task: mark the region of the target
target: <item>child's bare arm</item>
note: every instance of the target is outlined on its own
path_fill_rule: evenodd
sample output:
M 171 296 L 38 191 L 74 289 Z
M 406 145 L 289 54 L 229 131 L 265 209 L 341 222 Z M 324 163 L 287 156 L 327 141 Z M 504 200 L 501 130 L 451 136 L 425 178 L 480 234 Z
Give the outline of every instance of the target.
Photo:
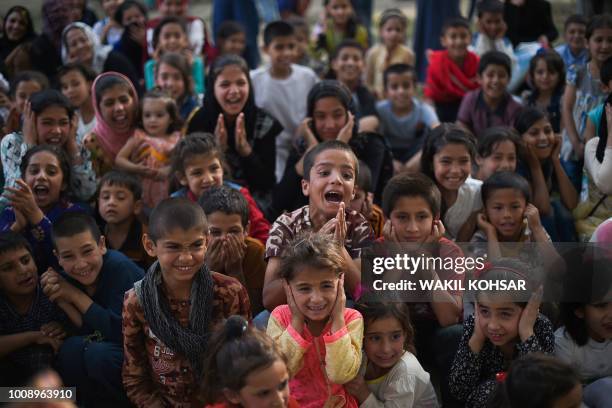
M 559 154 L 562 142 L 561 137 L 557 135 L 555 138 L 555 143 L 552 154 L 552 159 L 554 171 L 557 179 L 561 197 L 563 203 L 568 209 L 572 210 L 577 206 L 578 200 L 578 194 L 574 186 L 567 175 L 561 164 Z
M 41 344 L 48 343 L 52 338 L 45 339 L 46 335 L 41 331 L 29 331 L 25 332 L 0 336 L 0 358 L 7 356 L 13 352 L 33 344 Z
M 135 137 L 131 137 L 121 149 L 117 155 L 115 161 L 115 165 L 120 169 L 132 173 L 139 175 L 142 175 L 144 170 L 148 168 L 140 164 L 133 163 L 130 159 L 140 145 L 140 140 Z
M 583 153 L 583 149 L 584 145 L 581 146 L 581 144 L 576 124 L 573 117 L 573 111 L 577 95 L 575 86 L 567 83 L 564 93 L 562 103 L 562 123 L 567 132 L 569 138 L 575 152 L 581 157 Z
M 533 204 L 537 207 L 541 214 L 547 215 L 551 213 L 552 210 L 550 202 L 550 197 L 542 169 L 534 147 L 526 146 L 527 161 L 531 174 L 531 184 L 533 196 Z

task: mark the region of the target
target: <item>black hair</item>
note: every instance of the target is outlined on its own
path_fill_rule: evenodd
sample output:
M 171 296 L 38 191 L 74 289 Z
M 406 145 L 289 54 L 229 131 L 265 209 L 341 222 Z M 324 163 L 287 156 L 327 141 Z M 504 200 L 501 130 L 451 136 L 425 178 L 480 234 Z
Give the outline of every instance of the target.
M 53 89 L 46 89 L 30 95 L 31 111 L 38 115 L 48 108 L 56 106 L 65 109 L 68 117 L 71 120 L 74 114 L 74 109 L 68 99 L 60 91 Z
M 472 162 L 474 162 L 476 153 L 476 139 L 470 132 L 455 124 L 449 123 L 443 123 L 428 133 L 423 148 L 421 162 L 421 171 L 432 180 L 435 181 L 435 177 L 433 163 L 434 156 L 448 144 L 459 144 L 464 145 L 468 152 Z
M 484 158 L 488 157 L 491 155 L 498 144 L 505 141 L 509 141 L 514 144 L 516 150 L 517 156 L 521 145 L 520 135 L 513 128 L 504 126 L 494 126 L 486 129 L 482 134 L 478 141 L 477 148 L 477 153 L 479 157 Z
M 408 73 L 412 75 L 412 80 L 415 84 L 417 80 L 416 72 L 415 68 L 411 65 L 402 63 L 396 63 L 398 64 L 393 64 L 389 66 L 384 70 L 383 75 L 383 81 L 384 89 L 386 89 L 388 84 L 389 76 L 393 74 L 402 75 L 400 74 Z
M 595 30 L 600 29 L 612 29 L 612 15 L 606 14 L 593 15 L 587 25 L 586 34 L 586 39 L 589 40 L 594 33 Z
M 478 3 L 477 8 L 477 14 L 478 18 L 482 18 L 484 13 L 499 14 L 503 15 L 504 11 L 504 3 L 498 0 L 483 0 Z
M 221 212 L 227 215 L 240 215 L 242 226 L 245 228 L 249 221 L 249 208 L 247 200 L 244 197 L 239 191 L 231 187 L 222 185 L 212 187 L 202 194 L 198 201 L 207 217 L 216 212 Z
M 132 0 L 126 0 L 121 4 L 119 5 L 114 15 L 114 20 L 122 26 L 123 26 L 123 17 L 125 12 L 129 9 L 133 7 L 137 7 L 142 14 L 147 18 L 147 9 L 143 4 L 138 1 Z
M 588 21 L 583 15 L 579 14 L 573 14 L 566 18 L 565 22 L 564 23 L 564 30 L 568 30 L 567 29 L 570 24 L 577 24 L 585 26 L 585 30 L 588 23 Z
M 90 232 L 95 241 L 99 242 L 102 235 L 98 225 L 93 217 L 88 214 L 81 212 L 74 212 L 70 211 L 63 214 L 53 223 L 52 230 L 52 238 L 54 247 L 57 249 L 57 240 L 61 238 L 67 238 L 85 232 Z
M 32 157 L 36 154 L 42 152 L 47 152 L 55 156 L 58 161 L 61 172 L 62 170 L 63 182 L 65 189 L 64 193 L 68 192 L 71 185 L 72 177 L 72 169 L 70 159 L 64 149 L 54 145 L 42 144 L 44 145 L 36 145 L 27 150 L 20 163 L 20 170 L 22 178 L 24 178 L 26 173 L 27 168 Z
M 186 56 L 180 53 L 172 52 L 162 54 L 155 66 L 155 77 L 157 77 L 159 70 L 164 63 L 178 70 L 180 73 L 183 80 L 185 92 L 186 95 L 192 95 L 194 92 L 194 84 L 191 67 Z M 181 95 L 178 99 L 183 99 L 185 95 Z M 211 90 L 214 88 L 206 88 Z
M 306 232 L 299 235 L 286 245 L 282 254 L 279 270 L 279 276 L 287 281 L 291 281 L 300 268 L 305 266 L 316 269 L 329 269 L 337 275 L 343 273 L 345 266 L 345 262 L 340 245 L 331 235 L 311 232 Z
M 388 182 L 383 191 L 382 198 L 382 209 L 386 218 L 390 218 L 390 214 L 394 210 L 396 202 L 403 197 L 420 197 L 428 204 L 434 218 L 440 214 L 441 208 L 441 195 L 440 191 L 434 182 L 428 177 L 421 173 L 416 173 L 412 174 L 406 173 L 400 173 L 391 178 Z
M 140 200 L 142 197 L 142 186 L 140 180 L 135 176 L 127 172 L 118 170 L 112 170 L 104 174 L 99 183 L 99 191 L 105 186 L 116 186 L 123 187 L 130 191 L 133 195 L 134 201 Z
M 346 39 L 344 40 L 343 40 L 338 44 L 334 50 L 330 59 L 330 61 L 333 60 L 337 59 L 341 51 L 346 48 L 354 48 L 359 50 L 363 58 L 365 55 L 365 51 L 362 45 L 354 39 Z
M 395 318 L 400 324 L 405 336 L 404 349 L 416 355 L 416 349 L 414 344 L 415 338 L 415 333 L 411 322 L 409 306 L 405 303 L 397 302 L 368 302 L 364 303 L 357 303 L 354 308 L 362 314 L 364 323 L 364 336 L 369 325 L 377 320 L 388 318 Z
M 499 172 L 496 172 L 484 181 L 481 188 L 481 197 L 484 206 L 492 194 L 496 191 L 502 189 L 511 189 L 519 192 L 528 204 L 531 200 L 531 188 L 529 182 L 523 177 L 515 172 L 507 171 L 503 171 Z
M 537 122 L 542 119 L 548 119 L 547 113 L 541 109 L 533 107 L 524 107 L 519 113 L 516 119 L 515 124 L 515 128 L 521 136 L 528 131 L 530 127 L 534 125 Z
M 174 173 L 184 174 L 185 168 L 185 163 L 191 158 L 198 155 L 211 155 L 219 160 L 222 166 L 225 164 L 225 159 L 221 148 L 216 144 L 214 135 L 202 132 L 195 132 L 187 135 L 179 140 L 172 151 L 171 166 L 173 174 Z
M 226 320 L 220 329 L 214 332 L 209 343 L 204 372 L 204 378 L 205 402 L 212 404 L 218 401 L 224 389 L 230 391 L 237 392 L 245 386 L 247 377 L 254 372 L 269 367 L 278 360 L 282 361 L 287 365 L 287 359 L 273 339 L 247 322 L 242 316 L 233 315 Z
M 153 48 L 156 50 L 159 42 L 159 37 L 164 26 L 170 24 L 175 24 L 179 25 L 186 37 L 188 36 L 187 26 L 185 21 L 183 18 L 175 16 L 167 16 L 163 17 L 155 28 L 153 32 Z
M 186 198 L 168 198 L 161 201 L 152 211 L 149 218 L 148 235 L 153 242 L 155 242 L 163 237 L 172 230 L 177 228 L 184 231 L 188 231 L 196 228 L 201 230 L 206 234 L 208 230 L 207 220 L 203 210 L 199 205 Z
M 321 99 L 330 97 L 335 98 L 339 101 L 346 111 L 348 117 L 348 112 L 355 113 L 355 108 L 351 92 L 344 84 L 336 80 L 328 79 L 316 83 L 310 90 L 307 97 L 307 112 L 306 117 L 313 118 L 313 124 L 314 126 L 314 112 L 316 104 Z M 356 135 L 358 130 L 358 122 L 356 119 L 353 131 L 353 135 Z M 316 126 L 313 127 L 313 132 L 316 138 L 320 141 L 321 139 L 316 130 Z
M 473 279 L 477 281 L 487 281 L 487 284 L 481 284 L 469 285 L 473 288 L 468 295 L 473 300 L 479 301 L 480 296 L 484 294 L 494 296 L 501 295 L 508 296 L 512 299 L 511 301 L 524 308 L 531 297 L 534 289 L 534 284 L 540 280 L 540 270 L 516 258 L 497 258 L 489 264 L 485 264 L 484 269 L 476 272 Z M 497 284 L 502 281 L 508 283 L 508 285 L 514 284 L 517 289 L 512 291 L 502 290 L 498 288 Z
M 366 163 L 361 160 L 358 160 L 359 172 L 355 179 L 355 187 L 360 189 L 367 193 L 372 191 L 372 178 L 371 171 L 369 167 Z
M 227 20 L 222 23 L 219 26 L 216 33 L 217 35 L 217 41 L 221 41 L 226 40 L 233 35 L 241 33 L 246 34 L 246 30 L 242 24 L 236 21 L 232 20 Z
M 353 6 L 353 14 L 348 18 L 345 29 L 344 38 L 355 38 L 357 32 L 358 24 L 358 20 Z M 320 48 L 325 48 L 325 36 L 321 35 L 318 42 L 317 47 Z M 328 5 L 330 0 L 324 0 L 323 4 L 325 8 Z
M 47 77 L 42 73 L 38 71 L 21 71 L 13 76 L 10 82 L 10 87 L 9 94 L 11 98 L 15 97 L 18 86 L 21 82 L 27 82 L 31 81 L 36 82 L 40 85 L 42 91 L 49 88 L 49 82 Z
M 33 256 L 33 252 L 31 246 L 27 240 L 22 234 L 8 230 L 0 233 L 0 255 L 20 249 L 26 249 Z
M 449 29 L 454 28 L 466 28 L 471 34 L 469 21 L 463 17 L 453 17 L 446 19 L 442 27 L 441 32 L 441 36 L 444 36 Z
M 277 20 L 278 21 L 273 21 L 267 24 L 265 27 L 263 35 L 264 43 L 265 47 L 269 47 L 273 40 L 279 37 L 288 37 L 294 35 L 294 29 L 292 25 L 285 21 Z
M 104 92 L 116 86 L 124 87 L 133 98 L 137 98 L 137 96 L 134 92 L 133 86 L 129 79 L 123 77 L 118 75 L 104 75 L 104 76 L 96 80 L 94 90 L 95 100 L 96 104 L 99 108 Z
M 539 92 L 533 83 L 535 75 L 535 71 L 537 67 L 537 63 L 541 60 L 545 63 L 549 71 L 557 72 L 559 75 L 559 79 L 554 91 L 555 93 L 559 93 L 564 89 L 566 73 L 564 61 L 558 53 L 551 49 L 542 49 L 530 60 L 529 71 L 531 85 L 534 90 L 535 96 L 537 96 Z
M 27 8 L 20 5 L 15 5 L 10 8 L 4 15 L 2 27 L 3 34 L 4 40 L 9 41 L 6 33 L 7 21 L 10 15 L 15 12 L 19 13 L 21 17 L 25 20 L 26 25 L 26 29 L 23 37 L 18 40 L 20 42 L 25 42 L 26 40 L 33 39 L 36 35 L 33 22 L 30 11 Z
M 335 140 L 328 141 L 325 141 L 318 144 L 312 149 L 305 154 L 303 162 L 303 176 L 304 180 L 310 181 L 310 172 L 315 163 L 317 156 L 323 152 L 329 150 L 340 150 L 349 153 L 354 163 L 355 177 L 358 177 L 359 173 L 359 162 L 350 146 L 343 142 Z
M 141 112 L 144 112 L 144 101 L 147 99 L 158 99 L 162 101 L 168 114 L 169 114 L 170 122 L 166 131 L 167 135 L 175 132 L 181 130 L 183 123 L 180 114 L 179 109 L 175 100 L 165 92 L 158 90 L 153 90 L 148 92 L 143 96 L 141 101 L 142 105 Z
M 581 384 L 581 378 L 574 368 L 558 358 L 540 353 L 529 353 L 515 360 L 511 364 L 504 381 L 498 383 L 486 405 L 487 408 L 553 408 L 556 401 L 571 392 L 576 386 Z
M 93 69 L 88 66 L 81 63 L 69 63 L 58 68 L 57 77 L 59 79 L 64 76 L 71 72 L 76 71 L 80 73 L 84 77 L 87 82 L 93 83 L 97 75 L 93 70 Z
M 406 29 L 408 24 L 408 20 L 406 16 L 400 9 L 396 8 L 391 8 L 383 11 L 380 16 L 379 21 L 379 28 L 382 29 L 387 22 L 393 19 L 398 19 L 401 25 Z
M 512 63 L 509 57 L 505 53 L 498 51 L 488 51 L 481 56 L 478 69 L 478 74 L 482 75 L 483 73 L 489 65 L 496 65 L 501 66 L 505 69 L 508 74 L 509 79 L 512 73 Z

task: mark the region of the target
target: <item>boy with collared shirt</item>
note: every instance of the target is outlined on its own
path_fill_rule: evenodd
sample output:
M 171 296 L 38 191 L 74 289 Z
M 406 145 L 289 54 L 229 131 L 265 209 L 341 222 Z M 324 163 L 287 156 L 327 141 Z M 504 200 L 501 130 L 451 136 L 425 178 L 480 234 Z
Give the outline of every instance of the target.
M 120 251 L 143 269 L 147 270 L 154 261 L 146 252 L 142 244 L 142 236 L 146 231 L 146 226 L 138 219 L 142 208 L 142 188 L 138 179 L 127 173 L 114 170 L 105 174 L 101 180 L 98 198 L 98 209 L 100 216 L 106 224 L 104 228 L 104 234 L 108 248 Z
M 511 62 L 507 55 L 498 51 L 489 51 L 483 55 L 480 61 L 478 72 L 479 81 L 481 89 L 469 92 L 463 99 L 458 113 L 457 122 L 470 131 L 478 138 L 484 130 L 492 126 L 508 126 L 512 127 L 521 109 L 521 105 L 513 99 L 512 95 L 508 92 L 507 87 L 511 77 Z
M 577 69 L 580 66 L 586 65 L 588 58 L 588 51 L 586 47 L 586 35 L 587 21 L 585 17 L 579 14 L 575 14 L 568 17 L 564 24 L 564 36 L 565 44 L 558 45 L 555 50 L 562 58 L 567 69 L 568 68 L 575 65 Z
M 478 88 L 477 74 L 479 57 L 468 49 L 471 39 L 470 25 L 466 19 L 459 17 L 450 19 L 443 25 L 440 41 L 445 50 L 433 51 L 428 55 L 429 62 L 424 93 L 426 99 L 435 105 L 437 115 L 441 122 L 454 122 L 463 97 L 467 92 Z
M 75 386 L 79 391 L 79 398 L 85 406 L 93 403 L 126 404 L 127 399 L 121 383 L 121 365 L 123 358 L 121 313 L 123 296 L 143 275 L 143 270 L 118 251 L 108 250 L 96 222 L 91 216 L 80 213 L 66 213 L 53 224 L 53 242 L 59 263 L 63 270 L 62 275 L 50 269 L 42 275 L 41 281 L 45 294 L 63 310 L 78 329 L 78 335 L 66 339 L 60 349 L 56 361 L 57 369 L 67 386 Z
M 294 29 L 289 23 L 282 21 L 276 21 L 268 24 L 264 31 L 264 50 L 270 58 L 270 65 L 259 68 L 251 72 L 251 79 L 256 105 L 266 110 L 281 122 L 284 130 L 276 139 L 276 176 L 278 182 L 282 177 L 296 131 L 306 116 L 306 106 L 307 96 L 311 88 L 319 79 L 312 69 L 293 63 L 297 46 Z
M 234 277 L 239 280 L 248 291 L 253 315 L 256 315 L 263 310 L 262 295 L 266 264 L 264 260 L 265 246 L 258 240 L 248 236 L 249 226 L 249 204 L 240 192 L 227 186 L 213 187 L 199 198 L 199 203 L 206 215 L 209 226 L 208 239 L 208 246 L 206 254 L 206 262 L 210 269 L 223 274 Z
M 363 247 L 373 240 L 373 233 L 367 220 L 359 212 L 347 210 L 355 192 L 355 179 L 359 170 L 357 158 L 349 146 L 342 142 L 334 140 L 320 143 L 307 152 L 303 160 L 304 176 L 302 183 L 302 193 L 309 198 L 309 204 L 294 211 L 280 216 L 273 224 L 266 246 L 265 256 L 268 261 L 265 277 L 263 295 L 263 303 L 267 310 L 272 310 L 277 306 L 287 302 L 279 271 L 283 250 L 300 232 L 312 230 L 321 233 L 334 235 L 337 240 L 344 243 L 342 254 L 348 262 L 345 274 L 347 293 L 354 296 L 359 286 L 361 273 L 359 256 Z

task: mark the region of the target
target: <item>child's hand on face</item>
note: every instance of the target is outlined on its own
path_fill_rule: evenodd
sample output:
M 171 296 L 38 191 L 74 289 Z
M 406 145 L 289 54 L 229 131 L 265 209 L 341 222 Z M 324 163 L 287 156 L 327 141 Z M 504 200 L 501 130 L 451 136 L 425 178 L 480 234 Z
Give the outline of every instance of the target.
M 445 228 L 441 220 L 437 219 L 434 219 L 431 234 L 425 239 L 425 243 L 429 244 L 433 244 L 438 243 L 440 239 L 444 236 L 445 232 Z
M 554 160 L 559 160 L 560 158 L 560 152 L 562 144 L 562 139 L 561 135 L 555 133 L 553 141 L 553 146 L 551 154 L 551 158 Z M 582 156 L 584 149 L 584 145 L 581 141 L 580 144 L 581 147 L 580 152 L 575 152 L 581 156 Z
M 347 391 L 352 395 L 358 400 L 359 404 L 361 404 L 368 398 L 371 393 L 365 381 L 363 376 L 358 374 L 355 378 L 344 385 Z
M 245 125 L 244 113 L 240 113 L 236 119 L 235 142 L 235 146 L 238 153 L 241 157 L 247 157 L 252 153 L 252 149 L 248 141 L 246 132 Z
M 486 235 L 489 239 L 493 237 L 497 237 L 497 232 L 495 228 L 488 220 L 485 214 L 481 212 L 482 213 L 478 213 L 477 218 L 477 224 L 480 229 L 485 232 Z
M 534 334 L 534 325 L 539 313 L 543 291 L 543 287 L 541 284 L 537 290 L 533 292 L 526 306 L 523 310 L 519 322 L 519 335 L 522 342 L 526 341 L 530 337 Z
M 287 304 L 289 307 L 291 312 L 292 318 L 291 324 L 298 333 L 302 334 L 304 322 L 304 315 L 299 309 L 295 300 L 291 287 L 289 283 L 286 279 L 283 279 L 283 285 L 285 292 L 287 300 Z
M 345 206 L 344 202 L 339 203 L 339 209 L 335 219 L 336 221 L 334 232 L 334 236 L 336 240 L 340 245 L 344 245 L 346 237 L 347 229 L 346 219 Z
M 206 252 L 205 259 L 207 265 L 210 270 L 218 272 L 224 272 L 225 258 L 225 253 L 223 249 L 223 238 L 215 237 L 211 239 Z
M 18 208 L 21 213 L 30 225 L 37 225 L 45 216 L 36 203 L 33 193 L 29 185 L 20 179 L 16 179 L 17 188 L 9 187 L 5 187 L 6 193 L 10 205 L 14 208 Z
M 474 315 L 475 319 L 474 326 L 474 331 L 470 339 L 468 344 L 472 352 L 477 353 L 481 350 L 484 345 L 486 338 L 484 331 L 481 325 L 480 318 L 480 312 L 478 308 L 478 304 L 476 302 L 475 307 L 475 311 Z
M 337 137 L 337 140 L 347 143 L 350 141 L 353 135 L 354 121 L 354 117 L 353 113 L 349 112 L 348 113 L 348 118 L 347 122 L 340 131 Z
M 302 122 L 297 132 L 298 135 L 302 135 L 306 143 L 308 149 L 318 144 L 318 141 L 312 131 L 311 125 L 314 119 L 307 117 Z
M 224 152 L 227 148 L 227 139 L 228 141 L 227 130 L 225 124 L 224 117 L 222 113 L 220 113 L 217 122 L 214 133 L 216 143 Z
M 76 160 L 80 159 L 78 147 L 76 140 L 77 133 L 78 127 L 78 116 L 74 113 L 70 123 L 69 134 L 66 143 L 65 148 L 72 162 Z
M 24 142 L 27 146 L 33 146 L 38 144 L 38 136 L 36 128 L 36 114 L 32 111 L 31 107 L 31 103 L 28 99 L 24 104 L 23 119 L 23 126 L 22 130 Z
M 244 259 L 246 250 L 246 243 L 240 240 L 237 235 L 233 234 L 228 234 L 225 239 L 224 244 L 223 242 L 225 257 L 225 269 L 226 273 L 230 273 L 234 271 L 238 271 L 242 275 L 242 263 Z
M 331 314 L 331 321 L 332 325 L 331 330 L 332 334 L 342 329 L 345 325 L 344 313 L 346 305 L 346 296 L 344 288 L 344 274 L 341 274 L 338 281 L 337 290 L 337 294 L 336 298 Z
M 535 145 L 530 144 L 526 144 L 525 147 L 526 158 L 529 166 L 532 168 L 535 167 L 539 167 L 540 165 L 539 159 L 537 153 L 537 149 Z
M 66 333 L 62 325 L 55 321 L 53 321 L 46 324 L 42 325 L 40 329 L 46 336 L 58 339 L 58 340 L 62 340 L 66 337 Z
M 537 227 L 541 227 L 541 221 L 538 209 L 533 204 L 529 203 L 526 207 L 524 214 L 524 215 L 527 219 L 528 224 L 531 229 L 533 229 Z
M 390 220 L 387 220 L 384 225 L 383 227 L 383 231 L 382 231 L 385 242 L 388 242 L 399 243 L 400 241 L 394 228 Z
M 14 213 L 15 217 L 15 221 L 13 223 L 10 228 L 12 232 L 20 233 L 28 224 L 27 220 L 21 211 L 16 208 L 13 208 Z

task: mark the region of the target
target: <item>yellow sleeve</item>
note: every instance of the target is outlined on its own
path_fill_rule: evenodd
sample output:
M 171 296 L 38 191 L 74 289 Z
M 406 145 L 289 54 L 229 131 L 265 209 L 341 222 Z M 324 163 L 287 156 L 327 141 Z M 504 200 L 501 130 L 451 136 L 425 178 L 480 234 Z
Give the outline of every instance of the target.
M 290 324 L 285 328 L 277 319 L 273 313 L 269 320 L 267 328 L 267 333 L 278 345 L 288 360 L 288 368 L 292 377 L 301 369 L 304 355 L 312 344 L 304 339 Z
M 331 382 L 338 384 L 345 384 L 354 378 L 357 374 L 361 365 L 363 333 L 364 328 L 363 319 L 360 317 L 350 322 L 341 330 L 328 336 L 324 336 L 324 340 L 326 348 L 326 369 L 327 375 Z

